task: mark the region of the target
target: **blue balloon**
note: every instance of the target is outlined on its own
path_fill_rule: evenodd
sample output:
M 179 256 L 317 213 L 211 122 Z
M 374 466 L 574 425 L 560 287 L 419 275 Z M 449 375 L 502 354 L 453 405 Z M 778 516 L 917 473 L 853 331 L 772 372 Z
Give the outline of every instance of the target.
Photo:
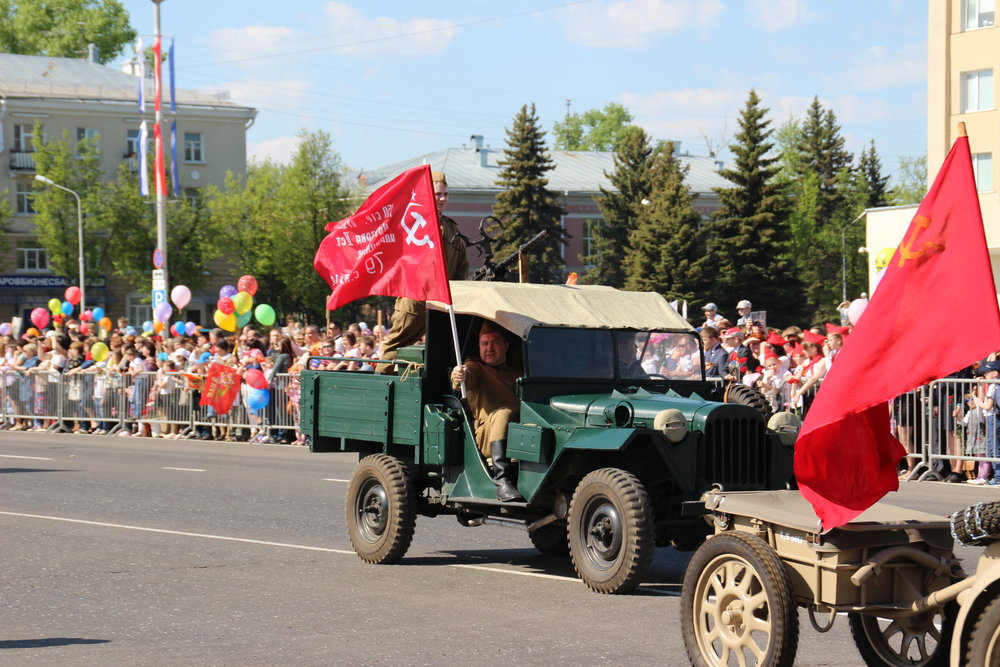
M 268 404 L 270 400 L 270 393 L 268 389 L 251 389 L 247 396 L 246 401 L 248 407 L 254 411 L 259 411 L 264 409 Z
M 153 325 L 152 321 L 148 320 L 147 320 L 143 322 L 142 327 L 143 331 L 148 332 L 154 331 L 153 330 Z
M 130 325 L 125 328 L 125 333 L 129 335 L 135 336 L 137 333 L 137 331 L 134 326 Z
M 105 315 L 105 311 L 100 307 L 96 307 L 92 309 L 93 321 L 98 323 Z
M 60 309 L 63 314 L 68 316 L 72 314 L 74 307 L 71 303 L 67 301 L 62 301 Z

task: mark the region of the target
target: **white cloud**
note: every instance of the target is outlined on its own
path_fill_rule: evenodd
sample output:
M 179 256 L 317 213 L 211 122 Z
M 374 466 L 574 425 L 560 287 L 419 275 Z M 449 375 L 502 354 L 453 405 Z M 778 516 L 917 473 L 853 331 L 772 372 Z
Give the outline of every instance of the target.
M 805 23 L 812 17 L 803 0 L 751 0 L 748 4 L 748 10 L 762 26 L 766 31 L 771 32 L 788 29 Z
M 737 128 L 737 116 L 745 100 L 746 89 L 711 89 L 703 88 L 656 92 L 649 94 L 627 93 L 619 96 L 617 100 L 627 107 L 634 116 L 637 124 L 645 128 L 655 139 L 685 140 L 682 149 L 688 149 L 697 154 L 707 154 L 706 141 L 711 142 L 715 149 L 730 141 Z
M 388 54 L 397 55 L 436 55 L 444 52 L 450 41 L 459 33 L 459 28 L 453 21 L 419 17 L 403 20 L 387 17 L 366 18 L 360 11 L 344 3 L 328 2 L 324 8 L 329 28 L 328 41 L 331 46 L 342 45 L 335 49 L 337 53 L 368 56 Z
M 907 53 L 889 52 L 882 46 L 874 46 L 866 49 L 864 56 L 855 68 L 847 74 L 847 84 L 856 89 L 873 90 L 924 82 L 927 78 L 927 68 L 926 55 L 919 53 L 920 48 L 902 48 Z
M 271 80 L 246 78 L 222 83 L 214 89 L 228 91 L 230 100 L 237 104 L 259 108 L 294 108 L 304 101 L 312 92 L 310 82 L 303 80 L 289 79 Z
M 568 40 L 589 46 L 600 47 L 641 48 L 653 41 L 659 35 L 676 31 L 707 28 L 716 24 L 725 7 L 720 0 L 700 0 L 693 2 L 686 0 L 616 0 L 606 3 L 602 0 L 598 6 L 588 3 L 570 6 L 561 15 L 564 31 Z
M 248 161 L 261 162 L 267 159 L 287 164 L 296 151 L 301 140 L 299 136 L 282 136 L 262 141 L 248 143 Z
M 263 56 L 274 56 L 294 48 L 306 35 L 288 27 L 278 26 L 248 26 L 240 28 L 226 28 L 214 31 L 211 35 L 212 44 L 216 51 L 216 58 L 220 61 L 238 60 L 244 58 L 252 58 L 256 60 Z

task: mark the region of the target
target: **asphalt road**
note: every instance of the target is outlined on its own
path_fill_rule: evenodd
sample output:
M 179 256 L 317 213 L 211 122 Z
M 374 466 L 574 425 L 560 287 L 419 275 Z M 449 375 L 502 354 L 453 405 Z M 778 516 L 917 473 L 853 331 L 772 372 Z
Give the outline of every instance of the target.
M 491 665 L 495 664 L 554 665 L 687 664 L 678 615 L 680 582 L 689 556 L 660 548 L 648 580 L 634 595 L 603 596 L 591 592 L 575 578 L 569 560 L 539 556 L 522 531 L 490 526 L 463 529 L 452 517 L 418 518 L 415 540 L 402 564 L 371 567 L 355 557 L 346 536 L 343 495 L 356 459 L 353 455 L 312 454 L 304 448 L 144 439 L 0 432 L 0 663 L 22 665 Z M 896 504 L 943 514 L 999 495 L 996 490 L 935 483 L 909 483 L 891 500 Z M 861 665 L 843 619 L 827 635 L 814 632 L 803 612 L 797 665 Z M 980 550 L 967 549 L 960 552 L 970 571 Z

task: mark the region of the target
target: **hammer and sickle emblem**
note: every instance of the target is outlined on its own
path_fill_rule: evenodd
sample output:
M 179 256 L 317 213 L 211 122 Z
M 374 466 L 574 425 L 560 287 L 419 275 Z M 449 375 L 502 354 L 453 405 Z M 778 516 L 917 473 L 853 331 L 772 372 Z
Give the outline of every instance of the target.
M 426 234 L 421 238 L 417 239 L 416 234 L 419 229 L 427 226 L 427 222 L 421 214 L 412 210 L 408 207 L 404 214 L 404 218 L 400 223 L 402 227 L 406 232 L 406 243 L 420 246 L 429 245 L 432 250 L 434 247 L 434 243 Z M 414 223 L 407 227 L 406 220 L 407 215 L 412 215 Z M 410 206 L 419 205 L 411 202 Z
M 916 251 L 913 247 L 921 233 L 931 226 L 931 220 L 925 216 L 917 214 L 914 219 L 914 224 L 910 237 L 900 244 L 899 249 L 899 256 L 898 267 L 902 268 L 908 260 L 921 258 L 925 253 L 939 251 L 943 250 L 943 244 L 927 241 L 923 242 Z

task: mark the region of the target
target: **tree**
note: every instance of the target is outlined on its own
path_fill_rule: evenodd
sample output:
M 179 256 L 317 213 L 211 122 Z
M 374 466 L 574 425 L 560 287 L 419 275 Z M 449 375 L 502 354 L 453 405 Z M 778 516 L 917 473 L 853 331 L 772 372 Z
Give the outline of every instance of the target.
M 505 230 L 502 241 L 496 250 L 497 257 L 504 257 L 539 232 L 548 230 L 550 235 L 543 245 L 533 251 L 530 260 L 532 282 L 545 283 L 561 283 L 564 279 L 564 264 L 561 253 L 563 234 L 560 223 L 564 211 L 555 194 L 547 189 L 548 179 L 544 176 L 554 165 L 546 152 L 544 133 L 539 127 L 535 104 L 523 106 L 514 119 L 512 127 L 507 130 L 507 147 L 499 164 L 502 168 L 497 183 L 504 189 L 497 195 L 492 214 L 504 222 Z
M 882 164 L 875 147 L 874 139 L 872 139 L 867 150 L 862 152 L 859 157 L 856 173 L 861 180 L 860 186 L 865 192 L 864 208 L 871 208 L 884 206 L 888 204 L 889 193 L 888 189 L 889 175 L 882 175 Z
M 130 26 L 128 13 L 119 0 L 0 0 L 0 52 L 61 57 L 79 57 L 87 53 L 88 44 L 93 43 L 98 47 L 100 63 L 111 62 L 121 53 L 125 45 L 135 40 L 137 32 Z
M 594 266 L 585 274 L 585 282 L 620 287 L 625 284 L 625 273 L 622 261 L 629 245 L 629 237 L 643 205 L 643 200 L 648 200 L 652 189 L 651 172 L 653 151 L 647 133 L 639 126 L 631 126 L 626 130 L 614 156 L 615 172 L 606 174 L 615 189 L 609 191 L 602 187 L 597 203 L 602 215 L 602 221 L 592 228 L 594 254 L 588 256 L 583 259 Z
M 673 151 L 673 144 L 668 142 L 657 149 L 651 171 L 652 188 L 648 205 L 643 206 L 629 238 L 629 248 L 624 260 L 626 276 L 625 289 L 658 292 L 668 299 L 685 299 L 691 301 L 705 294 L 705 286 L 702 262 L 704 251 L 700 226 L 701 220 L 692 207 L 693 198 L 684 181 L 685 171 Z
M 808 111 L 806 120 L 802 125 L 802 133 L 798 149 L 805 167 L 817 175 L 821 194 L 816 213 L 820 220 L 828 220 L 843 202 L 843 195 L 841 188 L 844 172 L 851 164 L 852 155 L 844 149 L 845 140 L 840 134 L 840 129 L 833 110 L 824 110 L 816 96 Z
M 581 113 L 568 113 L 563 121 L 555 123 L 553 128 L 555 149 L 577 151 L 607 151 L 616 150 L 624 139 L 633 117 L 623 105 L 611 101 L 602 110 L 592 109 Z
M 889 202 L 893 205 L 919 204 L 927 192 L 927 159 L 925 154 L 917 157 L 902 156 L 899 160 L 899 183 L 891 189 L 889 196 Z
M 734 168 L 722 171 L 722 175 L 734 185 L 730 188 L 716 188 L 721 205 L 704 229 L 706 241 L 706 270 L 712 275 L 711 298 L 732 307 L 741 299 L 751 296 L 758 309 L 767 308 L 772 321 L 785 320 L 800 315 L 794 305 L 802 301 L 801 285 L 795 275 L 789 252 L 787 186 L 778 180 L 778 159 L 772 156 L 770 121 L 765 119 L 768 109 L 760 107 L 760 98 L 752 88 L 739 118 L 740 130 L 729 148 L 735 158 Z

